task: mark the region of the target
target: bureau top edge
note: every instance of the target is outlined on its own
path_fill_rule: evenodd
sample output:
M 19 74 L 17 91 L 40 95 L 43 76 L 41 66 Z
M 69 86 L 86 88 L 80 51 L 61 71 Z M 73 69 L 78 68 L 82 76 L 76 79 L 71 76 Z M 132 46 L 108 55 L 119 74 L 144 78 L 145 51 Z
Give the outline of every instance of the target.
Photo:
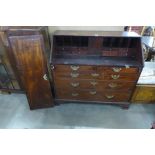
M 90 31 L 82 30 L 78 31 L 68 30 L 58 30 L 56 31 L 55 31 L 53 35 L 56 36 L 87 36 L 102 37 L 136 37 L 141 38 L 141 36 L 134 32 L 114 31 Z
M 109 63 L 102 61 L 95 61 L 97 62 L 96 64 L 94 60 L 94 62 L 90 62 L 80 61 L 75 59 L 72 61 L 73 60 L 67 61 L 63 60 L 57 61 L 57 59 L 52 59 L 54 60 L 49 61 L 50 65 L 71 65 L 86 66 L 98 66 L 111 67 L 115 67 L 113 66 L 118 67 L 122 67 L 129 68 L 134 67 L 143 69 L 142 68 L 146 65 L 138 63 L 133 62 L 135 63 L 131 63 L 127 62 L 129 63 L 120 62 L 116 63 L 110 62 Z

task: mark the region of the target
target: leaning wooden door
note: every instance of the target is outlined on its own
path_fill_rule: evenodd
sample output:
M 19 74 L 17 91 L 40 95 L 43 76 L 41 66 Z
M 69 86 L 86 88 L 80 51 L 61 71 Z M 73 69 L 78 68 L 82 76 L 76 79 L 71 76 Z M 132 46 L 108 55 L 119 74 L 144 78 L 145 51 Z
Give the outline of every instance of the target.
M 44 44 L 43 40 L 42 35 L 30 35 L 32 36 L 26 35 L 28 36 L 10 36 L 9 39 L 10 46 L 11 48 L 10 55 L 14 61 L 22 82 L 25 88 L 29 102 L 30 108 L 33 109 L 40 108 L 49 107 L 53 105 L 53 99 L 51 90 L 50 83 L 47 77 L 48 72 L 47 65 L 47 60 L 46 60 Z

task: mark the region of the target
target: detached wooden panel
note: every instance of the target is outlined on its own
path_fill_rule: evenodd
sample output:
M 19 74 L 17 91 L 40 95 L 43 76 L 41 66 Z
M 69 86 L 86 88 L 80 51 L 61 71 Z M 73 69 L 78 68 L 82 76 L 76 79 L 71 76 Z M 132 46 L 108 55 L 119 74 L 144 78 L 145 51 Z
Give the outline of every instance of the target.
M 51 89 L 49 80 L 47 78 L 47 72 L 48 74 L 47 67 L 47 61 L 45 57 L 45 51 L 43 39 L 42 35 L 30 35 L 25 36 L 10 36 L 9 38 L 10 44 L 12 51 L 10 51 L 10 54 L 14 60 L 17 69 L 20 76 L 22 82 L 26 90 L 27 95 L 31 109 L 49 107 L 53 105 L 53 101 Z
M 147 103 L 145 104 L 150 103 L 155 103 L 155 85 L 137 85 L 134 93 L 132 99 L 132 103 Z

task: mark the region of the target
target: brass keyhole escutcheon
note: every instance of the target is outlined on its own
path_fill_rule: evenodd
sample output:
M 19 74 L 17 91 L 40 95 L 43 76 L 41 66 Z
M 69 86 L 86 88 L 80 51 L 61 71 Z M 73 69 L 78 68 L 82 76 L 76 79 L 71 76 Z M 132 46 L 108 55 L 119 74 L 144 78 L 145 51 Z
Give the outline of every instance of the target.
M 48 80 L 47 74 L 44 74 L 43 77 L 44 80 Z

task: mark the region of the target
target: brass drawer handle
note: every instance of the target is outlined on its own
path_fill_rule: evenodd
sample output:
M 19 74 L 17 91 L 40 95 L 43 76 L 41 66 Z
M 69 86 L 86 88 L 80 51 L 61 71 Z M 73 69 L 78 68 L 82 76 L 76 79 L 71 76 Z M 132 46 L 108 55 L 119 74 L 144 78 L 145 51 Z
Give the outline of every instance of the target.
M 71 69 L 75 71 L 76 71 L 81 67 L 77 66 L 72 66 L 74 65 L 70 66 Z
M 78 87 L 79 85 L 79 83 L 71 83 L 71 86 L 74 87 Z
M 121 76 L 119 75 L 111 75 L 112 79 L 116 80 L 117 79 Z
M 44 74 L 43 77 L 44 80 L 48 80 L 47 74 Z
M 115 68 L 112 68 L 114 72 L 119 72 L 123 69 L 121 68 L 119 68 L 113 67 Z
M 106 95 L 107 100 L 108 99 L 110 99 L 114 98 L 114 95 Z
M 94 86 L 98 84 L 99 83 L 95 81 L 91 81 L 90 84 Z
M 100 76 L 99 75 L 98 73 L 91 73 L 91 76 L 96 77 Z
M 110 83 L 107 85 L 111 88 L 116 88 L 117 86 L 117 84 L 115 83 Z
M 55 65 L 51 65 L 51 68 L 53 71 L 55 67 L 53 66 Z
M 71 73 L 71 75 L 70 73 L 71 77 L 75 78 L 79 76 L 79 73 Z
M 95 90 L 93 91 L 88 92 L 92 95 L 95 95 L 97 93 Z
M 77 96 L 80 94 L 76 93 L 72 93 L 72 96 L 76 97 Z

